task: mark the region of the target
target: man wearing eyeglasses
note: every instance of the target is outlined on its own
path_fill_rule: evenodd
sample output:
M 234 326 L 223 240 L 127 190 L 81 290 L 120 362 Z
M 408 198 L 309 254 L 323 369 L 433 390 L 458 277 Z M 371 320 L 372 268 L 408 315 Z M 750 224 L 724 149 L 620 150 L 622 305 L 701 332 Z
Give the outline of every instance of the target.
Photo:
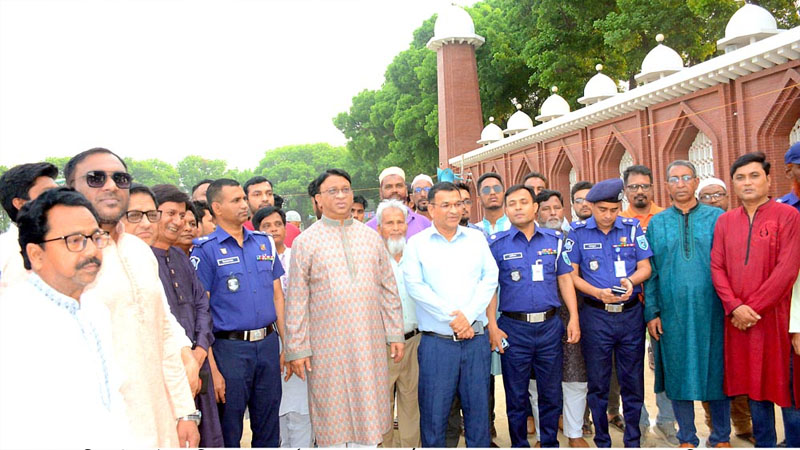
M 494 234 L 499 232 L 506 231 L 511 227 L 511 223 L 503 210 L 504 190 L 502 179 L 499 174 L 492 172 L 487 172 L 479 177 L 477 183 L 477 188 L 484 213 L 482 221 L 475 224 L 482 229 L 488 235 Z
M 407 186 L 405 182 L 405 172 L 400 167 L 392 166 L 383 170 L 378 177 L 380 189 L 379 193 L 381 200 L 393 199 L 405 202 L 407 195 Z M 427 217 L 417 213 L 407 206 L 408 209 L 406 217 L 407 228 L 406 239 L 423 230 L 431 226 L 431 222 Z M 378 222 L 375 216 L 366 223 L 366 225 L 377 231 Z
M 198 388 L 197 374 L 199 367 L 191 352 L 191 343 L 180 326 L 170 312 L 158 274 L 158 264 L 149 246 L 140 239 L 124 232 L 124 225 L 119 221 L 127 211 L 132 179 L 123 160 L 108 149 L 94 148 L 76 155 L 66 164 L 64 173 L 68 186 L 73 187 L 91 202 L 96 211 L 101 228 L 110 234 L 109 244 L 103 249 L 103 264 L 95 282 L 88 287 L 83 295 L 101 300 L 110 309 L 113 332 L 113 345 L 115 360 L 120 362 L 123 380 L 121 388 L 133 440 L 122 445 L 148 447 L 173 447 L 196 446 L 199 442 L 198 423 L 201 417 L 195 406 L 189 380 Z
M 23 265 L 18 242 L 18 230 L 15 224 L 19 209 L 27 202 L 33 200 L 44 191 L 57 187 L 55 180 L 58 174 L 58 169 L 52 164 L 44 162 L 23 164 L 13 167 L 4 173 L 0 179 L 0 202 L 12 222 L 8 230 L 0 236 L 0 291 L 12 283 L 24 279 L 27 273 Z
M 729 202 L 727 186 L 722 180 L 712 177 L 703 179 L 699 183 L 695 195 L 701 203 L 719 208 L 726 212 L 729 208 Z
M 653 251 L 651 276 L 645 283 L 645 318 L 650 335 L 658 344 L 655 348 L 655 392 L 665 392 L 672 404 L 679 427 L 677 438 L 681 444 L 699 445 L 695 427 L 694 401 L 709 401 L 713 428 L 707 444 L 711 447 L 730 447 L 730 403 L 723 391 L 723 339 L 724 312 L 711 280 L 710 261 L 714 227 L 723 210 L 699 203 L 694 194 L 699 182 L 694 164 L 685 160 L 676 160 L 667 166 L 667 188 L 674 205 L 652 218 L 646 235 Z
M 23 207 L 16 218 L 19 225 L 19 243 L 25 268 L 32 271 L 27 278 L 5 290 L 0 307 L 0 357 L 8 363 L 0 375 L 0 448 L 121 447 L 126 442 L 127 422 L 122 412 L 118 385 L 112 375 L 111 328 L 108 309 L 101 303 L 81 296 L 85 287 L 94 281 L 103 261 L 102 248 L 109 242 L 108 234 L 99 227 L 96 214 L 88 201 L 72 189 L 61 188 L 47 191 Z M 42 404 L 37 398 L 46 399 L 46 410 L 63 412 L 50 420 L 42 418 Z M 47 332 L 30 333 L 30 319 Z M 42 419 L 47 421 L 46 430 L 42 429 Z
M 412 188 L 412 195 L 416 209 L 416 213 L 421 215 L 430 220 L 431 216 L 430 212 L 428 209 L 428 193 L 433 185 L 431 177 L 425 174 L 418 174 L 413 180 L 411 184 Z

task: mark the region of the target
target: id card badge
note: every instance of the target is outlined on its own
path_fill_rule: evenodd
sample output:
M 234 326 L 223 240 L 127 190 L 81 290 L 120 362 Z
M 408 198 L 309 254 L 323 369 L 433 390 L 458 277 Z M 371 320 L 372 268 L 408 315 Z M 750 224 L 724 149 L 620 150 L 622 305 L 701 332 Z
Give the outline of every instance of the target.
M 545 281 L 544 280 L 543 266 L 541 260 L 537 260 L 535 264 L 531 266 L 532 270 L 532 281 L 537 282 Z
M 615 261 L 614 262 L 615 272 L 615 276 L 620 278 L 628 276 L 627 275 L 625 261 L 619 259 Z

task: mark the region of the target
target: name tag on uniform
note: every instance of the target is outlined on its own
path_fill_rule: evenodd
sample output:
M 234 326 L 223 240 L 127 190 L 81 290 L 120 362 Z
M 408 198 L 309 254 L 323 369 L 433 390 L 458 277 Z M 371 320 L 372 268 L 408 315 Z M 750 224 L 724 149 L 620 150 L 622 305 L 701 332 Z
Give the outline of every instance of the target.
M 532 281 L 537 282 L 539 282 L 544 281 L 543 268 L 544 267 L 541 263 L 541 260 L 540 260 L 536 262 L 538 263 L 531 266 L 532 270 Z
M 503 256 L 503 260 L 523 259 L 523 255 L 520 251 L 516 253 L 512 253 L 504 254 Z
M 625 261 L 619 260 L 615 260 L 617 261 L 614 261 L 615 272 L 615 276 L 618 277 L 626 277 L 627 275 Z
M 583 249 L 585 250 L 589 250 L 602 249 L 602 243 L 584 243 L 583 245 Z
M 239 257 L 238 256 L 234 256 L 234 257 L 219 259 L 217 261 L 218 266 L 222 266 L 239 263 L 240 261 Z

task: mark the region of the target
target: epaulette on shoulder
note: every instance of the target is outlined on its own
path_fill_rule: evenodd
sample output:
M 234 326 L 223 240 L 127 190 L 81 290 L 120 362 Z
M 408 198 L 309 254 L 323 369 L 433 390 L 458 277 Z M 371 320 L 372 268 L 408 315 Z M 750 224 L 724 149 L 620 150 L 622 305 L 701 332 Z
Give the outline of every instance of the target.
M 494 243 L 502 239 L 509 234 L 510 230 L 505 230 L 507 231 L 502 231 L 492 234 L 488 236 L 488 239 L 490 246 Z
M 270 236 L 266 233 L 261 231 L 255 230 L 250 233 L 252 233 L 256 235 Z
M 576 221 L 571 224 L 573 230 L 585 227 L 586 225 L 586 221 L 584 220 L 579 220 L 581 221 Z
M 209 242 L 213 240 L 216 240 L 216 237 L 209 235 L 205 236 L 193 239 L 193 245 L 198 246 L 202 246 Z

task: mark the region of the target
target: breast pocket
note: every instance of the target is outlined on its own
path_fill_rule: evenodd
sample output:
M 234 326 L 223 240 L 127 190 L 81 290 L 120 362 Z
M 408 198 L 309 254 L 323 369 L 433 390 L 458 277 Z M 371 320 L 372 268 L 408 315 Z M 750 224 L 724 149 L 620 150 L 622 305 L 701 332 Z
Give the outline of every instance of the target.
M 259 280 L 262 284 L 262 286 L 268 288 L 273 286 L 274 279 L 272 273 L 273 261 L 256 261 L 257 275 Z

